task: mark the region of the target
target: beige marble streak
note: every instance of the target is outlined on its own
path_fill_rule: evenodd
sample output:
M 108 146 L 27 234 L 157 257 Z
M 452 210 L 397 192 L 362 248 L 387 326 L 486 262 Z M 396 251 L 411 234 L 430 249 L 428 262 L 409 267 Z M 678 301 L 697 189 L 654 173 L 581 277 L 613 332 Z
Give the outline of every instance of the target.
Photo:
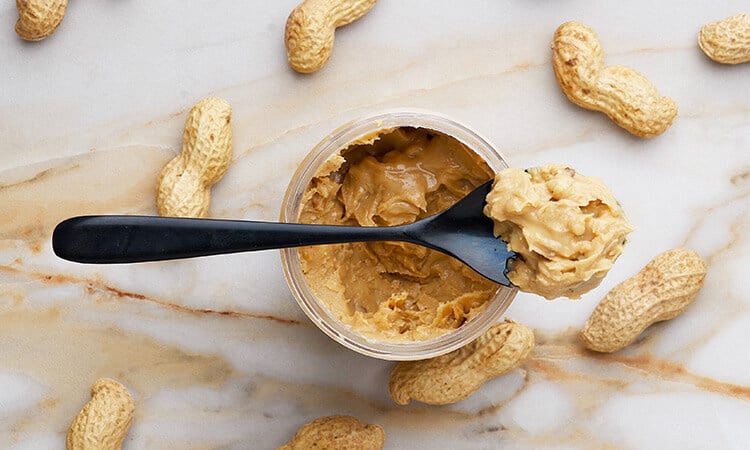
M 0 224 L 0 239 L 21 239 L 38 248 L 42 241 L 46 241 L 57 223 L 74 214 L 90 214 L 104 211 L 126 213 L 153 213 L 154 207 L 155 178 L 159 168 L 169 157 L 170 153 L 161 151 L 157 148 L 141 146 L 120 148 L 52 161 L 48 163 L 31 165 L 12 173 L 20 178 L 0 184 L 0 204 L 4 205 L 5 220 Z
M 6 363 L 3 369 L 23 373 L 36 373 L 35 380 L 49 389 L 36 407 L 16 417 L 9 424 L 9 440 L 1 442 L 4 447 L 40 432 L 51 431 L 64 432 L 77 411 L 87 401 L 88 389 L 96 378 L 106 376 L 119 379 L 131 389 L 139 403 L 147 399 L 149 394 L 168 385 L 176 389 L 191 385 L 220 386 L 233 375 L 232 367 L 218 355 L 192 354 L 147 337 L 126 333 L 119 329 L 81 323 L 70 319 L 61 307 L 40 309 L 20 307 L 1 313 L 0 343 Z M 38 371 L 40 367 L 49 370 Z

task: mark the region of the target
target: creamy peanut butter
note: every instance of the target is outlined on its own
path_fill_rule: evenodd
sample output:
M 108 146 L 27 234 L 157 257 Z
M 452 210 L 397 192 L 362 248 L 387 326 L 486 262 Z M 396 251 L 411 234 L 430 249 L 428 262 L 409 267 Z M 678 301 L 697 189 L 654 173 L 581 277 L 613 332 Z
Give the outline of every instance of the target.
M 309 286 L 334 316 L 366 337 L 388 341 L 411 341 L 431 339 L 457 328 L 480 313 L 500 286 L 487 280 L 454 258 L 420 246 L 394 242 L 373 242 L 317 246 L 300 248 L 301 265 Z M 304 193 L 299 221 L 303 223 L 339 224 L 361 226 L 387 226 L 409 223 L 437 213 L 451 206 L 480 184 L 492 178 L 492 171 L 484 161 L 456 139 L 428 129 L 404 127 L 379 132 L 356 141 L 327 161 Z
M 497 174 L 483 213 L 495 221 L 494 232 L 508 243 L 509 248 L 519 254 L 520 258 L 514 262 L 508 275 L 510 281 L 520 289 L 541 295 L 548 299 L 564 296 L 574 299 L 598 286 L 618 256 L 622 253 L 626 235 L 633 229 L 610 190 L 598 178 L 583 176 L 568 166 L 551 164 L 543 167 L 525 170 L 514 168 L 503 170 Z

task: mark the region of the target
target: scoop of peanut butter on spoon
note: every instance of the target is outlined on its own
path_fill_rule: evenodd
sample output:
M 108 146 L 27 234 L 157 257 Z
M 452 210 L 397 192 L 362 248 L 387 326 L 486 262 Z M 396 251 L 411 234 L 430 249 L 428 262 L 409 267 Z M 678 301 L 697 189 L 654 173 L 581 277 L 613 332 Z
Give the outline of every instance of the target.
M 128 263 L 186 258 L 239 252 L 347 242 L 386 241 L 411 242 L 451 255 L 492 281 L 538 294 L 550 299 L 562 296 L 575 298 L 598 286 L 623 250 L 626 235 L 633 229 L 610 190 L 597 178 L 583 176 L 566 165 L 551 164 L 527 170 L 512 168 L 499 172 L 494 179 L 481 185 L 451 207 L 440 213 L 409 224 L 383 227 L 369 227 L 141 216 L 81 216 L 65 220 L 57 226 L 53 234 L 53 249 L 60 258 L 83 263 Z
M 623 251 L 626 237 L 633 229 L 611 191 L 599 178 L 582 175 L 568 165 L 550 164 L 525 170 L 516 168 L 505 169 L 496 175 L 493 189 L 488 196 L 484 212 L 495 221 L 495 234 L 508 243 L 510 249 L 519 255 L 508 275 L 510 281 L 520 289 L 552 299 L 562 296 L 576 298 L 598 286 Z

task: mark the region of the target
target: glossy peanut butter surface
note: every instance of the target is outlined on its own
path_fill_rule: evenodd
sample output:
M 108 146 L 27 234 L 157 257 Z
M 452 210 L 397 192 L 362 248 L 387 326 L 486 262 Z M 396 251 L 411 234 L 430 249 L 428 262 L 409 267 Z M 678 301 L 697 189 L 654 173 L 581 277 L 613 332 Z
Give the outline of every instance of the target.
M 319 246 L 300 249 L 303 271 L 313 291 L 340 321 L 370 338 L 391 341 L 425 340 L 439 336 L 460 326 L 482 311 L 497 289 L 497 285 L 483 278 L 458 261 L 441 253 L 411 244 L 391 242 L 372 242 Z M 484 161 L 455 139 L 431 130 L 403 127 L 360 139 L 330 159 L 305 192 L 300 222 L 368 226 L 389 226 L 410 223 L 446 209 L 493 175 Z

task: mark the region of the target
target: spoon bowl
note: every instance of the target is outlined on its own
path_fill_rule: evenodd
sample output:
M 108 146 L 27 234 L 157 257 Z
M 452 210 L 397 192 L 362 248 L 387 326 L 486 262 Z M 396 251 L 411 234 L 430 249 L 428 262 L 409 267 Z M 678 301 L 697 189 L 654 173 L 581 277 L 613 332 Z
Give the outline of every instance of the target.
M 100 264 L 129 263 L 178 259 L 240 252 L 348 242 L 387 241 L 409 242 L 427 247 L 457 258 L 486 278 L 506 286 L 512 286 L 507 276 L 509 262 L 517 255 L 508 249 L 506 243 L 493 235 L 493 221 L 482 213 L 485 199 L 492 186 L 492 181 L 488 181 L 474 190 L 450 208 L 440 213 L 410 224 L 387 227 L 365 227 L 249 221 L 121 215 L 80 216 L 67 219 L 56 226 L 52 238 L 53 249 L 56 255 L 69 261 Z

